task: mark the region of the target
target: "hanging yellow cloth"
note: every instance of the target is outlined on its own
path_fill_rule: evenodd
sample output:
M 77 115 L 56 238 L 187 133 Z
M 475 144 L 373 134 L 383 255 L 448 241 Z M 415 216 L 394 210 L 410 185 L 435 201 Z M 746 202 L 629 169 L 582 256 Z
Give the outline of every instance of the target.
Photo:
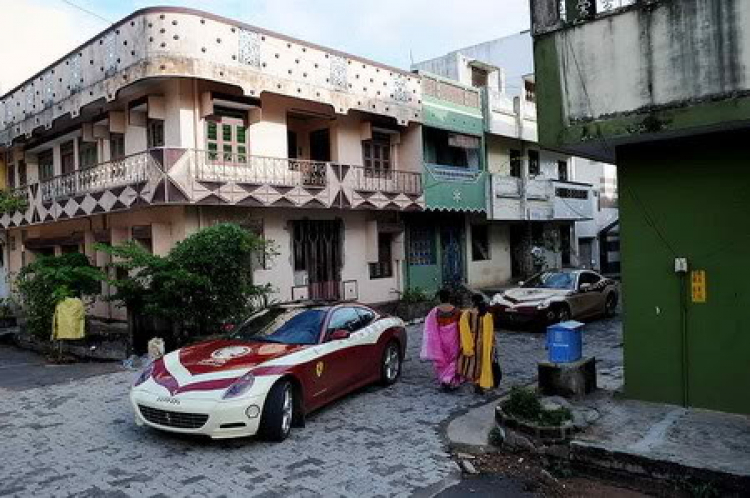
M 82 300 L 78 298 L 67 298 L 57 304 L 53 318 L 53 325 L 52 340 L 69 340 L 82 339 L 85 334 L 85 309 Z
M 459 330 L 461 346 L 461 354 L 466 357 L 472 357 L 476 354 L 475 347 L 476 341 L 475 333 L 481 334 L 481 348 L 476 359 L 479 364 L 479 373 L 478 386 L 484 389 L 488 389 L 494 386 L 494 381 L 492 371 L 492 355 L 494 343 L 494 325 L 491 313 L 486 313 L 481 319 L 480 330 L 472 331 L 470 323 L 471 311 L 464 311 L 461 316 L 459 326 Z

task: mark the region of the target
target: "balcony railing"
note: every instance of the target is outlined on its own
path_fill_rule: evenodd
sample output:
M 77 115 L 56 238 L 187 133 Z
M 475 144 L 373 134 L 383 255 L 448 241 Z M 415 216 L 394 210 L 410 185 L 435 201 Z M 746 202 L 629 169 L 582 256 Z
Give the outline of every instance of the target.
M 194 166 L 196 178 L 201 181 L 245 183 L 250 184 L 265 184 L 283 186 L 325 187 L 327 183 L 328 162 L 258 156 L 243 154 L 222 153 L 213 151 L 189 150 L 188 153 L 191 157 L 191 162 Z
M 599 14 L 606 13 L 635 4 L 640 0 L 558 0 L 560 16 L 561 20 L 574 21 L 587 19 Z
M 352 168 L 353 180 L 353 189 L 361 191 L 399 193 L 418 195 L 422 193 L 422 175 L 419 173 L 402 171 L 387 169 L 377 169 L 356 166 Z
M 427 163 L 425 163 L 426 169 L 433 178 L 438 181 L 474 183 L 478 181 L 482 178 L 483 171 L 479 169 L 466 167 L 442 165 Z
M 356 190 L 374 192 L 379 191 L 395 193 L 422 194 L 422 178 L 420 173 L 388 169 L 367 168 L 360 166 L 351 166 L 319 161 L 224 153 L 212 151 L 190 150 L 191 162 L 195 168 L 196 180 L 213 182 L 229 182 L 253 184 L 264 184 L 293 187 L 298 186 L 309 188 L 324 188 L 329 184 L 328 174 L 336 172 L 341 179 L 346 175 L 350 186 Z
M 610 14 L 644 1 L 643 0 L 532 0 L 532 12 L 534 33 L 539 34 L 551 29 L 558 29 L 568 23 L 575 23 L 592 19 L 598 16 Z
M 509 198 L 519 198 L 522 193 L 522 183 L 521 178 L 517 177 L 501 175 L 496 175 L 492 177 L 492 181 L 494 193 L 497 196 Z
M 14 191 L 20 197 L 28 199 L 28 208 L 0 215 L 0 226 L 7 228 L 11 223 L 18 226 L 126 209 L 134 205 L 222 203 L 229 205 L 248 203 L 272 206 L 279 202 L 288 206 L 338 207 L 347 206 L 355 209 L 365 202 L 368 209 L 418 209 L 424 206 L 422 173 L 297 159 L 265 157 L 181 148 L 155 148 L 116 160 L 103 163 L 28 185 Z M 406 195 L 369 196 L 377 192 Z M 245 188 L 264 185 L 283 188 Z M 110 195 L 86 195 L 107 192 L 113 194 L 115 199 Z
M 133 185 L 148 181 L 150 173 L 157 167 L 157 163 L 153 155 L 149 150 L 119 159 L 99 164 L 94 166 L 54 177 L 39 183 L 42 202 L 58 201 L 65 198 L 122 186 Z

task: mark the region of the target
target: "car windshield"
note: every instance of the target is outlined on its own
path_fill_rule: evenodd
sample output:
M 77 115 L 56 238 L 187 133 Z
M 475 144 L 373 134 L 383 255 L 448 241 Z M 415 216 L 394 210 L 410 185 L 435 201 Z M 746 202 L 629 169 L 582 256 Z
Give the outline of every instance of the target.
M 231 334 L 232 338 L 242 340 L 304 345 L 317 343 L 326 312 L 325 308 L 290 309 L 280 308 L 270 308 L 259 312 L 251 317 Z
M 542 272 L 533 277 L 522 286 L 525 288 L 535 288 L 562 289 L 571 290 L 574 286 L 574 274 L 567 272 Z

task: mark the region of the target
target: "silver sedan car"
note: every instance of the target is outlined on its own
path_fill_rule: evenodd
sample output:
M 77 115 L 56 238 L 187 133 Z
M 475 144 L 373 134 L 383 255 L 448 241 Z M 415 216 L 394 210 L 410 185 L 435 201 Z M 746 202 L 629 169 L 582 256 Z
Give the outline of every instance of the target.
M 616 313 L 619 297 L 619 286 L 617 282 L 590 270 L 546 270 L 535 275 L 525 282 L 520 282 L 519 287 L 509 289 L 494 295 L 491 302 L 491 308 L 497 321 L 504 323 L 522 323 L 543 326 L 572 319 L 584 319 L 602 316 L 612 316 Z

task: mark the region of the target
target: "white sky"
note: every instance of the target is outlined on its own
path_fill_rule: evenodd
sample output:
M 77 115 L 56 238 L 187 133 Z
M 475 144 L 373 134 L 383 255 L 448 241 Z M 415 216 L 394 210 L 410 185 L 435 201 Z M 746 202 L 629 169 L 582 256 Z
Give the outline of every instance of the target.
M 151 2 L 142 0 L 70 0 L 112 21 L 116 21 L 137 9 L 153 4 L 172 4 L 202 9 L 319 44 L 407 69 L 412 56 L 415 61 L 425 60 L 459 48 L 516 33 L 529 28 L 528 0 L 192 0 Z M 0 96 L 107 27 L 105 22 L 70 6 L 61 0 L 0 0 Z

